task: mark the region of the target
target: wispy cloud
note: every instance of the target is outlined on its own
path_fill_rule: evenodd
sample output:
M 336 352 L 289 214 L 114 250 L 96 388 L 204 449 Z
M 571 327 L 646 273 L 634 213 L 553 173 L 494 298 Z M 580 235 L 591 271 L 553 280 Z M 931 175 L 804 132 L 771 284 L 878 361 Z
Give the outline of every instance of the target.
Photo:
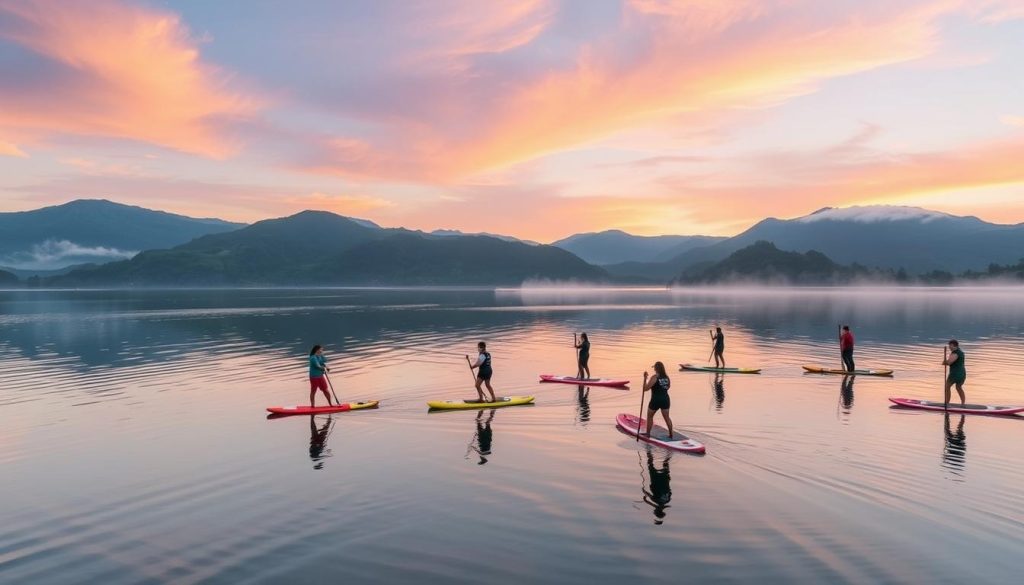
M 49 270 L 61 268 L 74 264 L 91 262 L 102 263 L 130 258 L 136 255 L 139 251 L 128 251 L 115 248 L 99 246 L 83 246 L 67 240 L 51 240 L 32 245 L 29 249 L 0 256 L 0 265 L 18 269 L 33 270 Z
M 35 142 L 57 134 L 129 139 L 212 157 L 224 157 L 237 147 L 223 129 L 231 120 L 250 115 L 258 108 L 259 101 L 232 88 L 230 76 L 200 59 L 199 44 L 179 17 L 172 13 L 112 0 L 81 2 L 0 0 L 0 43 L 13 45 L 35 56 L 31 60 L 0 65 L 5 81 L 0 81 L 0 130 Z

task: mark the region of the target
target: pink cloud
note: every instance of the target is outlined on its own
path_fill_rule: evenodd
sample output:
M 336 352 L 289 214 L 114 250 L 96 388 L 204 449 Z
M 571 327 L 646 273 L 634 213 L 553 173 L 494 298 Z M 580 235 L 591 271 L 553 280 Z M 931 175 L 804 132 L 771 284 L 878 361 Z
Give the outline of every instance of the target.
M 223 126 L 234 119 L 250 116 L 258 107 L 257 101 L 229 88 L 230 76 L 201 60 L 197 43 L 178 16 L 146 7 L 134 6 L 111 0 L 80 2 L 0 0 L 0 42 L 14 43 L 37 57 L 34 72 L 8 84 L 0 94 L 0 129 L 38 141 L 54 135 L 76 135 L 128 139 L 212 157 L 224 157 L 238 147 L 223 133 Z

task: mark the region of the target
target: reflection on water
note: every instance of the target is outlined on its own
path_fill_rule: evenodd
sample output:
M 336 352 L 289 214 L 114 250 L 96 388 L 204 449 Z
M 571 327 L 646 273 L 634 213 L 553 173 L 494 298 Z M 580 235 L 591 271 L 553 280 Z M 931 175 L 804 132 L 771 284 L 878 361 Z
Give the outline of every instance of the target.
M 721 412 L 725 401 L 725 391 L 724 382 L 725 378 L 724 374 L 719 373 L 714 375 L 711 382 L 712 388 L 712 392 L 716 411 Z
M 483 465 L 487 463 L 491 453 L 493 438 L 491 424 L 495 416 L 496 409 L 478 410 L 475 420 L 476 429 L 467 449 L 466 458 L 470 458 L 470 453 L 475 453 L 479 458 L 477 465 Z
M 309 416 L 310 437 L 309 444 L 309 456 L 313 463 L 313 468 L 317 470 L 323 469 L 325 459 L 332 456 L 331 450 L 327 448 L 327 441 L 333 428 L 335 422 L 331 415 L 327 415 L 326 420 L 318 427 L 315 421 L 316 416 Z
M 577 397 L 576 420 L 577 425 L 585 427 L 590 420 L 590 416 L 591 412 L 589 399 L 590 387 L 581 385 L 577 387 Z
M 670 471 L 671 451 L 656 449 L 648 446 L 645 450 L 646 458 L 646 467 L 641 459 L 641 475 L 644 480 L 642 484 L 642 497 L 641 502 L 652 508 L 655 525 L 660 525 L 664 523 L 672 496 Z
M 944 428 L 945 440 L 942 458 L 942 466 L 951 473 L 953 481 L 964 481 L 966 460 L 966 436 L 964 430 L 966 415 L 961 414 L 954 430 L 951 426 L 951 420 L 950 413 L 946 412 L 944 416 Z
M 381 289 L 0 292 L 0 583 L 271 583 L 336 582 L 343 562 L 346 582 L 393 583 L 537 582 L 588 585 L 633 579 L 643 583 L 710 582 L 735 583 L 1016 583 L 1024 550 L 1024 468 L 1019 463 L 1024 422 L 1006 417 L 972 417 L 971 466 L 967 467 L 964 417 L 945 418 L 940 466 L 934 460 L 939 414 L 889 409 L 889 396 L 942 400 L 942 367 L 937 364 L 945 341 L 956 336 L 969 354 L 970 401 L 994 404 L 1024 403 L 1019 373 L 1024 367 L 1024 296 L 1019 289 L 790 291 Z M 724 409 L 726 376 L 676 375 L 672 383 L 672 415 L 678 429 L 708 445 L 708 457 L 676 457 L 670 461 L 693 497 L 670 497 L 669 452 L 627 438 L 613 426 L 617 413 L 638 413 L 641 391 L 537 383 L 538 373 L 575 371 L 572 331 L 587 331 L 594 343 L 590 365 L 604 377 L 634 378 L 658 358 L 670 365 L 707 359 L 709 326 L 727 330 L 729 362 L 764 368 L 760 376 L 728 376 L 730 408 Z M 502 409 L 500 456 L 492 456 L 494 410 L 426 415 L 429 400 L 470 398 L 475 394 L 463 355 L 481 339 L 489 344 L 502 394 L 535 394 L 535 407 Z M 265 406 L 308 401 L 307 353 L 313 342 L 329 347 L 333 386 L 344 401 L 381 400 L 381 408 L 309 419 L 264 420 Z M 835 363 L 835 323 L 850 323 L 858 333 L 857 361 L 865 367 L 896 369 L 896 378 L 839 378 L 802 375 L 801 365 Z M 715 494 L 712 507 L 699 494 Z

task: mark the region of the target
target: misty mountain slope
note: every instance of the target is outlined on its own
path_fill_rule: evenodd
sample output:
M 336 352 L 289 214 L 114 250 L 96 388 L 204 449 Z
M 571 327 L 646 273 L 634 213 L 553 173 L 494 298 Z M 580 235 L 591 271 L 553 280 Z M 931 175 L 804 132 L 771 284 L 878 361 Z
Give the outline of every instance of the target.
M 593 264 L 602 265 L 609 265 L 627 262 L 652 262 L 669 260 L 675 256 L 690 249 L 724 240 L 726 238 L 707 236 L 678 236 L 674 235 L 656 236 L 636 236 L 620 230 L 608 230 L 603 232 L 577 234 L 552 243 L 551 245 L 564 249 Z
M 52 270 L 75 264 L 94 262 L 98 263 L 127 258 L 142 250 L 172 247 L 207 234 L 232 231 L 243 225 L 215 219 L 199 219 L 100 200 L 77 200 L 65 204 L 22 212 L 0 213 L 0 265 L 32 270 Z

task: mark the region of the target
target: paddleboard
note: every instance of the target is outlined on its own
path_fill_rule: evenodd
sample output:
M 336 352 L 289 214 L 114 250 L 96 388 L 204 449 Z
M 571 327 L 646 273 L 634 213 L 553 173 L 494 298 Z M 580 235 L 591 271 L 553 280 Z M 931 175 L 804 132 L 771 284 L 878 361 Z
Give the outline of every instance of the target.
M 757 374 L 761 372 L 761 368 L 722 368 L 708 367 L 689 364 L 680 364 L 681 370 L 718 373 Z
M 948 412 L 962 414 L 1013 415 L 1024 412 L 1024 406 L 1007 406 L 985 405 L 970 404 L 962 405 L 955 402 L 950 402 Z M 890 397 L 889 400 L 895 404 L 902 407 L 934 411 L 947 411 L 942 402 Z
M 560 383 L 576 385 L 611 387 L 620 387 L 629 385 L 629 380 L 621 380 L 597 378 L 591 378 L 581 379 L 570 376 L 559 376 L 547 374 L 542 374 L 540 377 L 541 382 L 552 383 Z
M 369 409 L 378 407 L 380 401 L 366 401 L 368 402 L 345 403 L 339 405 L 327 406 L 311 407 L 307 405 L 283 407 L 276 406 L 265 409 L 270 413 L 278 415 L 300 415 L 323 414 L 347 412 L 353 410 Z
M 816 366 L 801 366 L 807 373 L 846 375 L 859 375 L 882 376 L 893 376 L 894 370 L 879 369 L 847 371 L 845 370 L 832 368 L 824 368 Z
M 669 449 L 698 454 L 705 454 L 705 445 L 675 430 L 670 440 L 667 429 L 657 425 L 652 426 L 651 437 L 641 433 L 639 440 Z M 646 421 L 630 414 L 621 413 L 616 416 L 617 427 L 625 433 L 635 438 L 639 429 L 645 430 Z
M 475 399 L 465 400 L 431 401 L 427 403 L 429 408 L 440 410 L 469 409 L 490 408 L 530 404 L 534 401 L 534 396 L 510 396 L 508 397 L 499 397 L 495 402 L 482 402 Z

